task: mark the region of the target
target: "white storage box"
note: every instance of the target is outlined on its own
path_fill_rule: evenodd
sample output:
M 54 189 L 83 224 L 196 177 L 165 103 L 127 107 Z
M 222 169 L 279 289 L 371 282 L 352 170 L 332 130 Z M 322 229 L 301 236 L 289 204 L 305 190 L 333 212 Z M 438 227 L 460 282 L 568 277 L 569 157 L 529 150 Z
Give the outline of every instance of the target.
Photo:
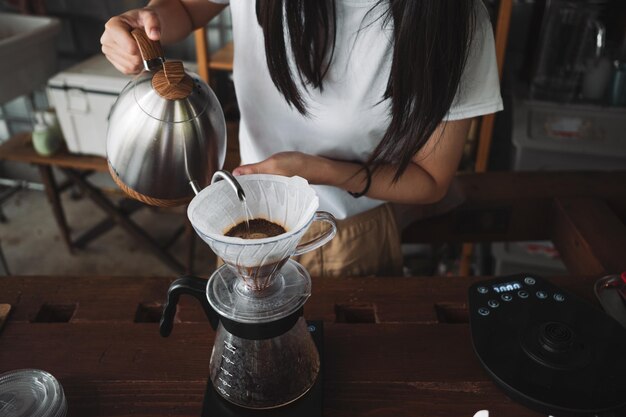
M 124 87 L 133 77 L 122 74 L 102 55 L 97 55 L 58 74 L 49 80 L 47 89 L 50 102 L 56 110 L 60 125 L 69 150 L 74 153 L 106 156 L 106 135 L 108 124 L 108 115 L 119 94 Z
M 522 273 L 536 274 L 540 276 L 567 275 L 567 270 L 565 266 L 554 250 L 552 245 L 548 242 L 494 242 L 491 246 L 495 263 L 494 274 L 498 276 L 508 275 Z
M 0 75 L 0 104 L 7 102 L 19 96 L 27 94 L 44 85 L 50 76 L 57 72 L 56 46 L 56 39 L 61 29 L 60 22 L 55 18 L 26 16 L 8 13 L 0 13 Z
M 516 100 L 514 104 L 514 119 L 512 139 L 515 150 L 513 170 L 601 170 L 626 169 L 626 108 L 604 107 L 589 105 L 549 103 L 548 102 Z

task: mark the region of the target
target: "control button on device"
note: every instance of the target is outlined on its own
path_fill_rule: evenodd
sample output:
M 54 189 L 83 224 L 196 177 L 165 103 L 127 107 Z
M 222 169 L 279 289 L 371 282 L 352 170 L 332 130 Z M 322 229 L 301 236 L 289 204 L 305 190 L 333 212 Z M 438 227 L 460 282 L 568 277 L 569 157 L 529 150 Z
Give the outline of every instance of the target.
M 537 291 L 536 294 L 537 298 L 541 299 L 545 299 L 549 296 L 548 295 L 545 291 Z
M 501 297 L 502 300 L 505 301 L 509 302 L 510 301 L 513 299 L 512 295 L 508 294 L 503 294 Z
M 490 314 L 490 310 L 486 308 L 483 307 L 478 309 L 478 313 L 483 316 L 486 316 Z
M 534 278 L 530 277 L 526 277 L 525 279 L 524 277 L 524 282 L 529 285 L 533 285 L 537 282 L 536 281 Z
M 496 300 L 489 300 L 488 303 L 489 307 L 496 308 L 500 305 L 498 301 Z
M 479 293 L 484 294 L 488 293 L 488 291 L 489 291 L 487 287 L 486 287 L 480 286 L 482 287 L 478 287 L 477 290 Z
M 519 291 L 517 292 L 519 293 L 517 293 L 520 298 L 524 298 L 522 299 L 528 298 L 529 295 L 527 291 L 521 290 Z
M 565 300 L 565 296 L 563 294 L 557 293 L 553 295 L 554 300 L 555 300 L 559 302 L 563 302 Z

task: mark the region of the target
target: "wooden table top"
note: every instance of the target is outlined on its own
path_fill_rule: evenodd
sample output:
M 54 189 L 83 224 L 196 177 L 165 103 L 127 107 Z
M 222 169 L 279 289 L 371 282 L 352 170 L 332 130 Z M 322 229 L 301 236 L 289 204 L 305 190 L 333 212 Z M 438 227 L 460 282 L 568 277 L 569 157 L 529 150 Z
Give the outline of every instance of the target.
M 69 152 L 66 148 L 51 156 L 43 156 L 38 154 L 33 147 L 30 132 L 23 132 L 15 135 L 5 142 L 0 145 L 0 160 L 7 160 L 31 164 L 54 166 L 62 168 L 103 172 L 108 172 L 108 164 L 106 158 L 100 156 L 77 154 Z M 226 124 L 228 138 L 226 159 L 224 165 L 224 169 L 231 171 L 240 164 L 238 141 L 238 123 L 228 122 Z
M 209 357 L 214 336 L 197 301 L 182 297 L 174 331 L 168 339 L 159 336 L 157 323 L 162 302 L 171 279 L 139 277 L 8 277 L 0 279 L 0 303 L 10 303 L 13 310 L 0 336 L 0 372 L 23 368 L 37 368 L 49 371 L 59 379 L 68 397 L 69 416 L 198 416 L 208 376 Z M 466 297 L 469 285 L 480 278 L 422 277 L 408 278 L 313 279 L 313 294 L 305 306 L 305 318 L 324 321 L 324 416 L 472 416 L 479 410 L 488 409 L 493 416 L 536 417 L 540 415 L 512 401 L 491 381 L 473 353 L 467 317 Z M 596 277 L 563 277 L 552 281 L 595 304 L 592 287 Z
M 15 135 L 7 141 L 0 145 L 0 159 L 8 160 L 33 164 L 55 166 L 62 168 L 66 168 L 84 170 L 90 170 L 102 172 L 108 172 L 108 165 L 106 159 L 99 156 L 81 155 L 73 154 L 64 149 L 51 156 L 42 156 L 36 153 L 32 145 L 30 132 L 23 132 Z

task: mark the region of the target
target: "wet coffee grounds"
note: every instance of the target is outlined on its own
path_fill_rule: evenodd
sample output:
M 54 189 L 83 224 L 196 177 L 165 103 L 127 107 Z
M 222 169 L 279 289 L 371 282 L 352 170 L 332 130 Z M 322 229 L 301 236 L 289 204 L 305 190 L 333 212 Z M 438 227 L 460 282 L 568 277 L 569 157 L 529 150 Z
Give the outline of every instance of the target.
M 276 236 L 286 232 L 285 228 L 278 224 L 261 218 L 257 218 L 249 220 L 249 224 L 243 221 L 231 227 L 225 234 L 225 236 L 233 237 L 237 237 L 245 239 L 258 239 Z

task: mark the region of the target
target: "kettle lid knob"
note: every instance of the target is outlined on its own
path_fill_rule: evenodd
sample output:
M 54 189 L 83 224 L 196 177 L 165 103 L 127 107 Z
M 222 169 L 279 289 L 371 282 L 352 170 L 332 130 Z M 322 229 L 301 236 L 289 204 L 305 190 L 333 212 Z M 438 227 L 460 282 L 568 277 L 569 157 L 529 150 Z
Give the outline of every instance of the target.
M 193 91 L 194 82 L 192 78 L 185 73 L 183 65 L 181 61 L 167 61 L 163 63 L 163 68 L 156 73 L 152 79 L 152 86 L 161 97 L 170 100 L 179 100 L 188 97 Z

